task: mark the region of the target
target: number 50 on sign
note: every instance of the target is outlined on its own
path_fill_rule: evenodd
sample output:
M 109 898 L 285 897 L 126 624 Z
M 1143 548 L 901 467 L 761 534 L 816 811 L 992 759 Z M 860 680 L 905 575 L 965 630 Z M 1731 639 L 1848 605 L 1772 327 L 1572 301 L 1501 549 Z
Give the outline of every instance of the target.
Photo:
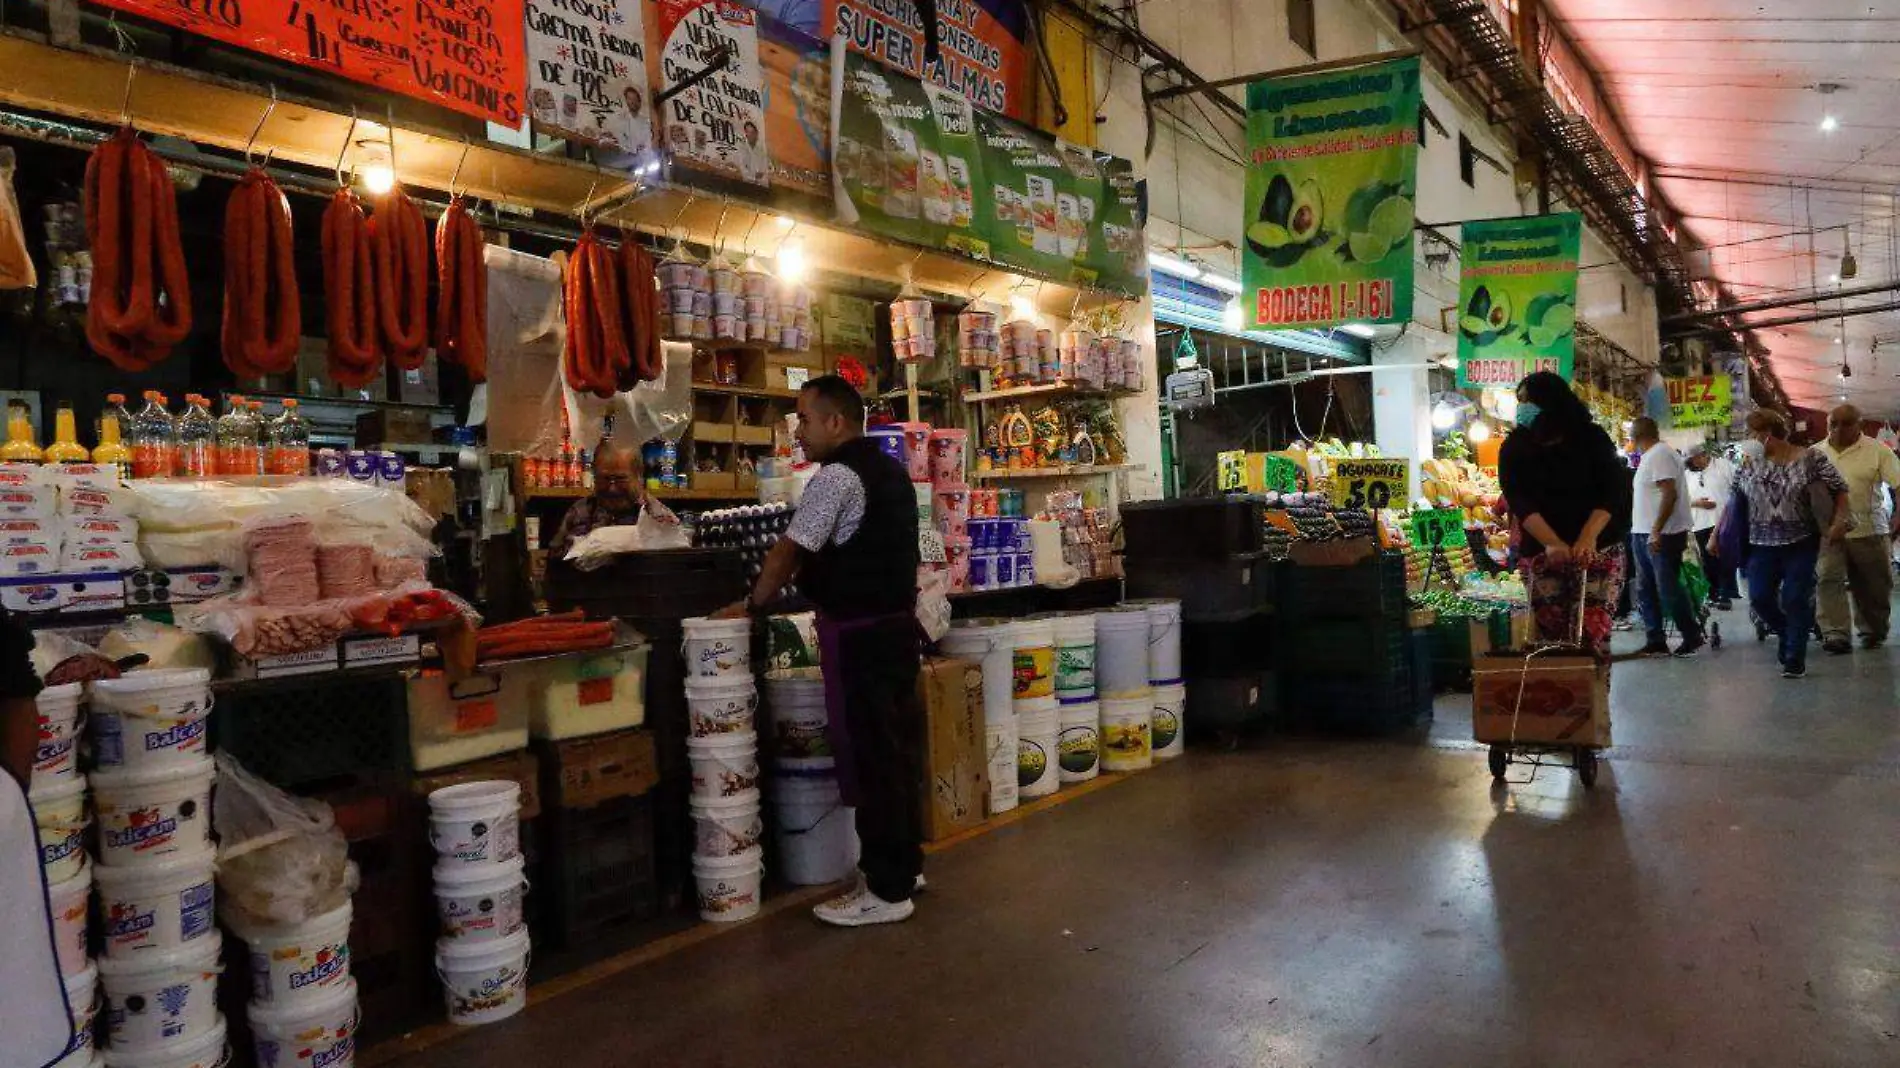
M 1404 505 L 1409 484 L 1409 460 L 1401 457 L 1376 459 L 1343 459 L 1334 461 L 1331 488 L 1331 499 L 1336 508 L 1383 509 Z

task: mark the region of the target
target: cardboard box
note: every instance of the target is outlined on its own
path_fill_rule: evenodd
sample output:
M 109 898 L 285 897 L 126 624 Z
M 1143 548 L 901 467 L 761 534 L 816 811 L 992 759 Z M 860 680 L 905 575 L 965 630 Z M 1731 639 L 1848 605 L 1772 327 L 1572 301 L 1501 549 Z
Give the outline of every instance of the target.
M 421 365 L 413 370 L 398 370 L 396 374 L 396 397 L 401 403 L 432 406 L 440 404 L 440 388 L 438 355 L 432 351 L 425 356 Z
M 1476 741 L 1487 744 L 1518 743 L 1607 747 L 1612 743 L 1608 696 L 1609 666 L 1589 657 L 1573 656 L 1522 657 L 1518 656 L 1476 656 L 1473 664 L 1473 732 Z
M 970 661 L 934 657 L 923 662 L 918 681 L 918 694 L 926 719 L 924 833 L 926 840 L 935 841 L 981 824 L 985 820 L 988 791 L 988 755 L 980 665 Z
M 656 748 L 652 734 L 642 728 L 542 745 L 545 795 L 552 808 L 585 809 L 613 799 L 644 794 L 659 783 Z
M 519 818 L 523 821 L 535 819 L 541 812 L 540 763 L 534 753 L 524 750 L 446 769 L 412 780 L 413 793 L 424 800 L 434 790 L 470 782 L 503 780 L 516 782 L 521 787 Z
M 357 415 L 355 423 L 355 443 L 358 448 L 378 448 L 388 444 L 414 445 L 433 442 L 431 412 L 420 408 L 386 407 Z

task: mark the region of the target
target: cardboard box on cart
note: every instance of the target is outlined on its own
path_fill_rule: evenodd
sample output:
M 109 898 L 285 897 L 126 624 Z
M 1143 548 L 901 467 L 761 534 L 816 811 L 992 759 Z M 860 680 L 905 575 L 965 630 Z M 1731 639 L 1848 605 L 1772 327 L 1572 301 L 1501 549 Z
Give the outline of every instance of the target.
M 1554 655 L 1526 658 L 1521 655 L 1482 655 L 1474 658 L 1472 699 L 1474 740 L 1487 744 L 1521 744 L 1608 747 L 1611 743 L 1611 723 L 1608 697 L 1610 666 L 1591 657 Z
M 918 696 L 926 718 L 923 819 L 925 840 L 935 841 L 981 824 L 985 818 L 988 789 L 988 751 L 980 664 L 948 658 L 926 658 L 918 676 Z

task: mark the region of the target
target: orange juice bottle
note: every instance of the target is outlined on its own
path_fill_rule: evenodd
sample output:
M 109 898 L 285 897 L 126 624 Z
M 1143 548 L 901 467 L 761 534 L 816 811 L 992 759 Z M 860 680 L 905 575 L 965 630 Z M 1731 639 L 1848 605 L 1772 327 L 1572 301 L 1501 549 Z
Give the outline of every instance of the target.
M 46 464 L 85 463 L 90 459 L 89 451 L 77 441 L 76 420 L 71 402 L 61 402 L 56 409 L 55 441 L 44 450 L 43 457 Z
M 108 405 L 101 413 L 98 423 L 98 444 L 93 451 L 93 462 L 117 466 L 121 480 L 131 478 L 132 453 L 123 440 L 130 417 L 124 405 L 124 394 L 114 393 L 107 396 Z
M 36 442 L 29 409 L 25 404 L 17 401 L 8 404 L 7 442 L 0 446 L 0 461 L 20 463 L 41 463 L 44 454 Z

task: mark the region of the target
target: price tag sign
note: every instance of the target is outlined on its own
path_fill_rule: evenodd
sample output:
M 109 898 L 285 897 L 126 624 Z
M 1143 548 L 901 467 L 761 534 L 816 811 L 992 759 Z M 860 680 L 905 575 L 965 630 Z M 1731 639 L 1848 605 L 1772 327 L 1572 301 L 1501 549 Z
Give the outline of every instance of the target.
M 1264 460 L 1264 482 L 1268 490 L 1281 493 L 1299 493 L 1299 484 L 1300 470 L 1298 464 L 1285 456 L 1269 455 Z
M 1331 488 L 1332 502 L 1335 507 L 1376 510 L 1391 508 L 1396 502 L 1401 504 L 1405 501 L 1409 482 L 1409 460 L 1402 457 L 1372 459 L 1342 459 L 1334 461 Z
M 1464 544 L 1463 516 L 1461 510 L 1450 508 L 1415 511 L 1412 515 L 1409 522 L 1411 536 L 1415 545 L 1426 548 L 1454 547 Z
M 1221 491 L 1238 491 L 1246 489 L 1246 454 L 1244 450 L 1222 451 L 1217 454 L 1217 488 Z

